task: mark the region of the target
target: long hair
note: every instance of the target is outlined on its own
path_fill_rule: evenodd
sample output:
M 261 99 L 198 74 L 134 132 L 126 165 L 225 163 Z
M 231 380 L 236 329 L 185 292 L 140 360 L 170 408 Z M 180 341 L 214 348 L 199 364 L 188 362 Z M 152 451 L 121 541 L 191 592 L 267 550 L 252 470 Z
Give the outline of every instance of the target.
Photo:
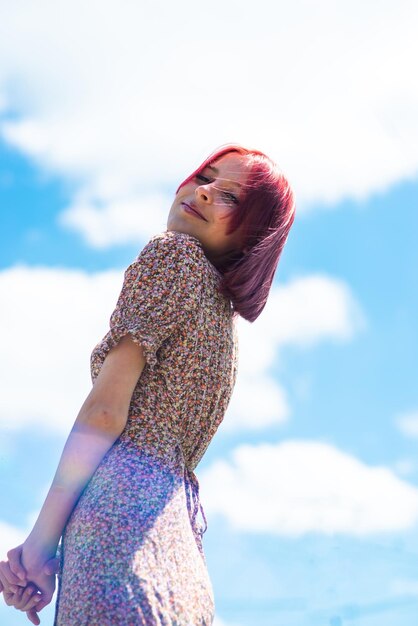
M 245 190 L 237 210 L 232 214 L 229 225 L 228 234 L 241 227 L 242 235 L 240 250 L 229 255 L 217 268 L 222 274 L 220 289 L 223 294 L 231 300 L 234 312 L 252 323 L 264 309 L 281 254 L 295 217 L 295 201 L 294 194 L 288 181 L 281 170 L 267 155 L 260 151 L 246 148 L 237 144 L 228 144 L 217 149 L 189 176 L 180 184 L 178 190 L 193 179 L 204 169 L 226 154 L 236 152 L 245 157 L 249 165 L 249 172 Z

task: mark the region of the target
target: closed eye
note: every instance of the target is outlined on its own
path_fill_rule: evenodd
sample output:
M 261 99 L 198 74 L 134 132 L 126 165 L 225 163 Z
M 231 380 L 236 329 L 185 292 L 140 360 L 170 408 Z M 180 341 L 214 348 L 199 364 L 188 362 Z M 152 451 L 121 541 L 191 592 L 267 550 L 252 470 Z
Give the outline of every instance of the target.
M 239 204 L 239 200 L 234 194 L 230 192 L 225 191 L 221 193 L 223 193 L 225 197 L 233 203 L 237 205 Z M 195 176 L 196 180 L 204 184 L 209 184 L 212 180 L 212 179 L 200 173 Z
M 231 200 L 235 204 L 239 204 L 239 199 L 233 194 L 229 192 L 223 192 L 226 197 Z
M 201 174 L 197 174 L 195 177 L 198 181 L 203 182 L 205 184 L 206 184 L 210 182 L 210 178 L 207 177 Z

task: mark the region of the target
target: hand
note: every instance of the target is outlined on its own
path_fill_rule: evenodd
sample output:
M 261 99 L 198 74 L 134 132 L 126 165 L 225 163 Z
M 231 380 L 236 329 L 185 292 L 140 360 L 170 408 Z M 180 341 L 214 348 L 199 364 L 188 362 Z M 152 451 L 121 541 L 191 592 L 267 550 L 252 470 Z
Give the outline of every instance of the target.
M 37 588 L 33 585 L 30 582 L 26 588 L 18 587 L 15 593 L 3 589 L 3 593 L 6 604 L 14 607 L 25 612 L 29 620 L 36 626 L 40 625 L 40 620 L 37 614 L 37 603 L 38 605 L 42 597 L 37 592 Z
M 12 606 L 26 612 L 29 620 L 35 625 L 39 625 L 40 621 L 36 613 L 35 606 L 42 600 L 37 588 L 33 584 L 24 582 L 13 573 L 8 562 L 0 562 L 0 592 L 3 592 L 5 602 L 8 606 Z
M 28 538 L 22 545 L 9 551 L 7 554 L 9 560 L 10 568 L 15 575 L 22 577 L 22 573 L 24 572 L 28 581 L 34 583 L 41 593 L 41 599 L 37 607 L 38 612 L 51 602 L 55 588 L 55 575 L 58 571 L 59 566 L 58 561 L 55 556 L 51 558 L 51 553 L 39 547 Z M 55 548 L 52 553 L 55 555 Z
M 55 557 L 49 560 L 41 567 L 29 568 L 28 575 L 22 564 L 22 559 L 24 559 L 24 544 L 8 552 L 9 563 L 0 562 L 0 592 L 3 591 L 5 602 L 9 605 L 26 612 L 28 619 L 37 626 L 40 622 L 37 612 L 43 609 L 52 599 L 55 587 L 55 575 L 59 570 L 59 559 Z M 32 556 L 32 564 L 33 562 L 33 554 L 28 557 Z M 26 580 L 30 577 L 30 581 Z

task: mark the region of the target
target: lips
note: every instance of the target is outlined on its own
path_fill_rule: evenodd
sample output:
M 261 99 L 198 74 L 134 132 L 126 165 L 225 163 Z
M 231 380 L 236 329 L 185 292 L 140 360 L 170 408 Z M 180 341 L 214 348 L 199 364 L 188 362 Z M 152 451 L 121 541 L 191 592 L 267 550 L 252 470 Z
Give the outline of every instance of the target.
M 193 206 L 187 203 L 183 202 L 182 201 L 182 205 L 187 211 L 192 213 L 201 219 L 205 221 L 207 221 L 201 213 Z

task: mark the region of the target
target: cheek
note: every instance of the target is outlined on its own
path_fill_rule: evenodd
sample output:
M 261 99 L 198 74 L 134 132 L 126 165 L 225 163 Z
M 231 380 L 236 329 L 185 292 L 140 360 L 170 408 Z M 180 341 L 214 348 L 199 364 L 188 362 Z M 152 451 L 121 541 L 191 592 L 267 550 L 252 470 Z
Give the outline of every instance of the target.
M 216 231 L 219 235 L 226 236 L 228 231 L 231 219 L 231 210 L 224 210 L 218 214 L 216 219 L 215 224 Z
M 181 196 L 184 197 L 184 196 L 189 194 L 194 193 L 196 186 L 194 183 L 190 182 L 180 188 L 178 192 L 177 196 Z
M 187 193 L 184 192 L 184 188 L 181 188 L 178 193 L 175 195 L 172 206 L 173 210 L 180 205 L 183 200 L 184 200 Z
M 223 206 L 218 212 L 218 219 L 220 223 L 226 226 L 228 225 L 228 224 L 232 218 L 234 211 L 234 207 L 228 206 Z

